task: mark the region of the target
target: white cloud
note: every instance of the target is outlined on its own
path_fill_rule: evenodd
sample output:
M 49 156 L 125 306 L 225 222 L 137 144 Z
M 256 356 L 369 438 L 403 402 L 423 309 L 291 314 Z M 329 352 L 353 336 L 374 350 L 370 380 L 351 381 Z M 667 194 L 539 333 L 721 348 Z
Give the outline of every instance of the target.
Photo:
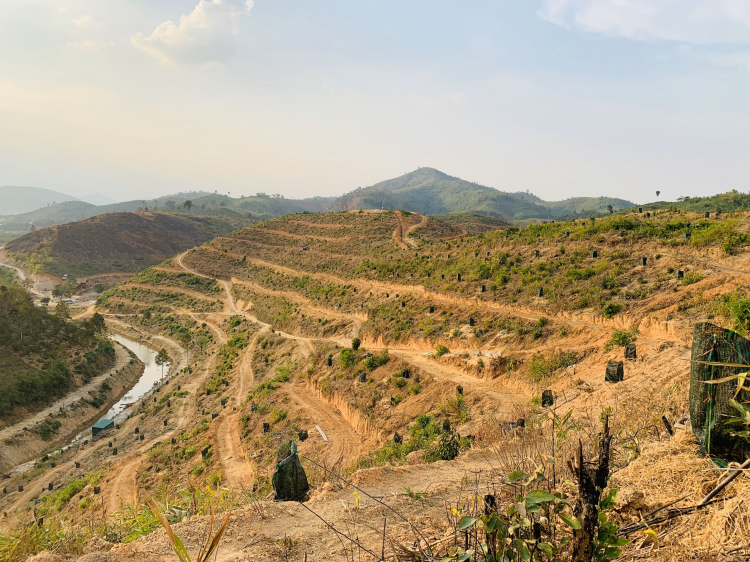
M 93 19 L 90 15 L 83 15 L 79 17 L 71 20 L 73 24 L 74 24 L 80 27 L 92 27 L 96 24 Z
M 703 45 L 715 43 L 750 43 L 750 3 L 746 0 L 544 0 L 539 16 L 558 25 L 606 35 L 641 40 L 662 39 Z
M 103 50 L 114 46 L 114 42 L 101 42 L 90 40 L 85 41 L 68 42 L 67 47 L 72 50 L 89 53 L 97 53 Z
M 235 37 L 239 31 L 239 21 L 241 16 L 248 13 L 253 6 L 253 0 L 201 0 L 190 14 L 181 16 L 179 25 L 170 20 L 158 26 L 149 37 L 140 33 L 131 39 L 134 46 L 164 63 L 202 64 L 226 60 L 232 57 L 235 51 Z

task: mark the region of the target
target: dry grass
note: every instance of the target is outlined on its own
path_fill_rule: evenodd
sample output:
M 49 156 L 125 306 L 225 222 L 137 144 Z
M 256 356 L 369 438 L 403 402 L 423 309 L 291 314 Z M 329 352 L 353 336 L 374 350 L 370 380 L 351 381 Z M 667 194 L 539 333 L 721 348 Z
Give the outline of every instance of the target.
M 645 445 L 640 457 L 612 477 L 611 485 L 621 487 L 619 508 L 625 521 L 639 520 L 659 508 L 675 502 L 675 507 L 696 506 L 728 473 L 728 469 L 721 469 L 708 459 L 701 457 L 692 430 L 678 430 L 673 439 Z M 663 561 L 684 560 L 687 553 L 694 560 L 726 560 L 745 559 L 750 550 L 750 475 L 746 473 L 728 486 L 719 496 L 719 501 L 695 512 L 652 527 L 659 534 L 659 549 L 641 532 L 633 534 L 634 541 L 627 549 L 624 560 L 642 558 L 645 550 L 649 560 Z M 745 545 L 749 548 L 729 552 Z

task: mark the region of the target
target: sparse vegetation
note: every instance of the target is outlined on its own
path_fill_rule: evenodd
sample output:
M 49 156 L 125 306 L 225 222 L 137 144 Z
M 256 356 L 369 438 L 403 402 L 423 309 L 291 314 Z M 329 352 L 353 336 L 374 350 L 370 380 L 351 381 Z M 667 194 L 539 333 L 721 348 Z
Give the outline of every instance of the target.
M 635 327 L 628 330 L 615 329 L 612 334 L 612 336 L 609 341 L 605 344 L 604 349 L 605 352 L 609 352 L 616 347 L 624 347 L 635 342 L 640 331 Z

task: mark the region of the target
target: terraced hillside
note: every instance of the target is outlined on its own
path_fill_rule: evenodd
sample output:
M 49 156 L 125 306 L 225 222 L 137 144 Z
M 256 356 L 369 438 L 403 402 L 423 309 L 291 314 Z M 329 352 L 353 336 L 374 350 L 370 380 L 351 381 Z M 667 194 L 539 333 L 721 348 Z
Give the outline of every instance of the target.
M 190 366 L 142 403 L 117 435 L 118 458 L 109 457 L 104 444 L 69 451 L 55 459 L 59 466 L 81 463 L 76 474 L 54 473 L 64 488 L 78 478 L 76 494 L 65 499 L 56 492 L 40 494 L 35 512 L 60 523 L 58 529 L 94 546 L 64 546 L 72 556 L 95 549 L 89 560 L 120 560 L 147 552 L 167 560 L 171 548 L 142 502 L 154 496 L 168 506 L 189 549 L 200 542 L 210 507 L 234 512 L 218 560 L 248 559 L 369 560 L 425 557 L 419 548 L 442 559 L 471 541 L 458 530 L 460 515 L 481 515 L 485 493 L 510 510 L 522 488 L 514 484 L 520 470 L 540 487 L 577 497 L 567 482 L 575 482 L 581 471 L 569 462 L 581 446 L 582 460 L 596 458 L 605 417 L 613 437 L 610 486 L 621 490 L 605 516 L 622 529 L 666 508 L 695 506 L 725 473 L 699 454 L 689 426 L 680 425 L 673 437 L 663 429 L 662 416 L 674 423 L 688 412 L 689 363 L 693 324 L 702 320 L 748 332 L 749 218 L 743 215 L 714 217 L 666 211 L 490 231 L 472 235 L 458 226 L 417 214 L 386 210 L 283 216 L 219 238 L 150 269 L 101 296 L 97 308 L 114 328 L 143 339 L 166 338 L 189 352 Z M 750 527 L 750 486 L 740 478 L 725 489 L 716 503 L 652 525 L 656 535 L 637 533 L 620 558 L 713 560 L 744 543 Z M 306 504 L 267 502 L 279 446 L 295 439 L 313 490 Z M 637 359 L 624 363 L 624 381 L 614 384 L 603 381 L 608 361 L 622 360 L 625 345 L 636 343 Z M 30 495 L 0 496 L 0 507 L 28 522 L 32 516 Z M 548 528 L 536 518 L 539 532 L 573 537 L 569 527 Z M 39 488 L 50 468 L 41 463 L 29 486 Z M 95 514 L 103 521 L 80 530 L 75 524 Z M 542 391 L 552 390 L 554 407 L 542 407 Z

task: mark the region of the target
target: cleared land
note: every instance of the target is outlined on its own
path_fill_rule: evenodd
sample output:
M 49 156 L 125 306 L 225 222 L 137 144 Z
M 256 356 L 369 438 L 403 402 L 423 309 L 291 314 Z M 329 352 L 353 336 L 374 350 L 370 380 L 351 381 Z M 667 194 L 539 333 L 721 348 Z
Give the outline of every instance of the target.
M 469 236 L 460 227 L 414 214 L 373 211 L 286 216 L 219 238 L 157 266 L 100 298 L 99 311 L 149 337 L 181 341 L 189 350 L 191 367 L 142 404 L 116 437 L 123 459 L 108 464 L 105 443 L 65 454 L 57 463 L 81 462 L 86 479 L 74 500 L 61 501 L 57 491 L 39 495 L 45 516 L 65 515 L 68 530 L 94 516 L 102 523 L 74 533 L 108 538 L 88 560 L 120 560 L 145 554 L 170 559 L 168 543 L 152 517 L 141 518 L 144 500 L 153 496 L 189 513 L 175 529 L 191 548 L 201 540 L 210 507 L 235 511 L 217 560 L 266 559 L 350 560 L 337 536 L 302 505 L 267 502 L 278 447 L 290 439 L 297 439 L 314 490 L 306 506 L 377 556 L 353 549 L 364 560 L 376 560 L 383 546 L 382 525 L 387 516 L 386 552 L 408 558 L 401 546 L 430 545 L 446 556 L 448 547 L 463 544 L 452 509 L 468 515 L 484 509 L 475 499 L 492 491 L 503 505 L 512 505 L 516 489 L 507 479 L 516 469 L 550 476 L 554 454 L 556 484 L 576 479 L 568 465 L 581 441 L 585 459 L 595 458 L 604 413 L 609 413 L 614 440 L 611 484 L 622 489 L 610 517 L 623 526 L 666 506 L 695 506 L 724 473 L 698 454 L 689 426 L 670 437 L 660 424 L 662 414 L 674 422 L 687 412 L 689 358 L 693 324 L 703 320 L 747 332 L 749 218 L 743 215 L 713 217 L 668 211 L 500 230 Z M 714 559 L 748 541 L 750 486 L 740 477 L 723 492 L 718 503 L 655 526 L 658 542 L 640 532 L 624 552 L 623 559 Z M 625 380 L 617 385 L 603 382 L 607 362 L 622 359 L 624 342 L 635 341 L 639 359 L 625 363 Z M 0 500 L 0 508 L 13 507 L 23 523 L 31 519 L 32 507 L 13 493 Z M 408 518 L 411 526 L 385 507 L 342 482 L 320 467 L 335 471 Z M 459 434 L 457 459 L 446 461 L 444 422 Z M 41 488 L 51 468 L 41 462 L 29 487 Z M 556 413 L 539 405 L 543 389 L 554 391 Z M 71 486 L 73 477 L 56 471 L 56 487 Z M 93 493 L 95 482 L 107 499 L 105 513 Z M 135 427 L 148 436 L 139 442 Z

